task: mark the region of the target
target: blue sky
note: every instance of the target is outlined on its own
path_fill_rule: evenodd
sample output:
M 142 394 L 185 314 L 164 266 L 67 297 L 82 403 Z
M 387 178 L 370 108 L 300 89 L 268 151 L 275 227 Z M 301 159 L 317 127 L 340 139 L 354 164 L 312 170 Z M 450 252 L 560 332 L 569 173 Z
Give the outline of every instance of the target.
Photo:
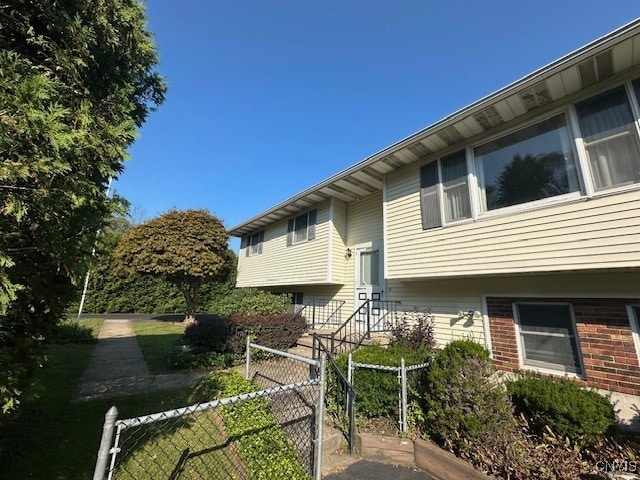
M 114 189 L 150 218 L 173 208 L 206 208 L 231 227 L 542 66 L 640 16 L 639 1 L 522 1 L 286 0 L 223 1 L 197 0 L 175 1 L 148 0 L 149 28 L 154 32 L 160 55 L 160 69 L 170 85 L 166 101 L 143 127 Z

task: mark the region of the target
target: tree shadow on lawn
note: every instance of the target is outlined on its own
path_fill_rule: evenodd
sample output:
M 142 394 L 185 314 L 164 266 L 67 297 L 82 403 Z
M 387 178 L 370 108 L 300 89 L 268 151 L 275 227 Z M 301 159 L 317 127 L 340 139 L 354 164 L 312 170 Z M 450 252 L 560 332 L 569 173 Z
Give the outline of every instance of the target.
M 172 419 L 162 420 L 156 423 L 125 429 L 122 433 L 120 446 L 121 450 L 117 457 L 116 470 L 117 479 L 166 478 L 172 479 L 235 478 L 239 473 L 243 479 L 244 465 L 237 453 L 233 438 L 227 438 L 219 413 L 215 411 L 204 411 Z

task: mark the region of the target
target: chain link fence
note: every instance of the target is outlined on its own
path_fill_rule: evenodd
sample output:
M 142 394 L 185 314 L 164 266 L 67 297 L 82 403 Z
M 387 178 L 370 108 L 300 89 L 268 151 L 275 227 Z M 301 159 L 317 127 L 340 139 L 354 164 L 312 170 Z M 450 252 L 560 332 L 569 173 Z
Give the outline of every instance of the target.
M 106 415 L 101 444 L 93 480 L 230 479 L 320 479 L 324 407 L 325 359 L 312 360 L 247 342 L 247 359 L 244 375 L 229 373 L 227 378 L 247 391 L 236 395 L 195 404 L 186 407 L 128 419 L 117 419 L 117 409 L 113 406 Z
M 413 375 L 418 375 L 418 372 L 428 367 L 429 363 L 424 363 L 407 366 L 403 357 L 399 366 L 389 366 L 354 362 L 350 352 L 348 356 L 347 380 L 350 384 L 354 385 L 354 375 L 357 368 L 389 372 L 389 374 L 395 374 L 398 380 L 398 427 L 401 433 L 405 433 L 408 431 L 410 400 L 408 398 L 417 392 L 410 392 L 409 384 L 415 383 L 407 380 Z

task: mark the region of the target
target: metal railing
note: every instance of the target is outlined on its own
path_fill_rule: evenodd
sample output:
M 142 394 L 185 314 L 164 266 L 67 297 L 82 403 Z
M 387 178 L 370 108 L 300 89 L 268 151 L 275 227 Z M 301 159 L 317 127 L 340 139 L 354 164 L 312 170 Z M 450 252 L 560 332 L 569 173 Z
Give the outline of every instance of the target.
M 312 329 L 319 329 L 329 326 L 342 325 L 342 311 L 345 301 L 341 300 L 326 299 L 314 298 L 296 311 L 296 316 L 305 316 L 308 326 Z
M 329 351 L 334 355 L 341 353 L 347 353 L 356 350 L 367 339 L 371 339 L 371 332 L 382 332 L 391 330 L 397 326 L 397 308 L 400 303 L 399 301 L 379 300 L 374 300 L 368 299 L 335 331 L 329 334 L 319 334 L 328 342 Z
M 313 334 L 313 349 L 315 358 L 326 357 L 327 378 L 325 393 L 326 410 L 331 416 L 336 427 L 340 429 L 348 442 L 349 455 L 353 454 L 355 435 L 355 411 L 354 407 L 356 395 L 356 392 L 352 384 L 345 376 L 334 357 L 318 334 Z

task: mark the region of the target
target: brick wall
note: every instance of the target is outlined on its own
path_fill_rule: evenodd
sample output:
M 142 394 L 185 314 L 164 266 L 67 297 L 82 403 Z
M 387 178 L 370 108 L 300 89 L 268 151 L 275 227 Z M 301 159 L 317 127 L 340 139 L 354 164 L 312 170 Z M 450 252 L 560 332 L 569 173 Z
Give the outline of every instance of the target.
M 630 304 L 640 304 L 640 299 L 589 299 L 545 298 L 534 300 L 541 301 L 572 303 L 574 312 L 579 346 L 582 354 L 584 385 L 640 396 L 640 367 L 634 344 L 626 306 Z M 518 371 L 520 367 L 512 303 L 517 302 L 530 302 L 535 299 L 489 297 L 487 301 L 489 321 L 494 361 L 499 368 L 506 371 Z

